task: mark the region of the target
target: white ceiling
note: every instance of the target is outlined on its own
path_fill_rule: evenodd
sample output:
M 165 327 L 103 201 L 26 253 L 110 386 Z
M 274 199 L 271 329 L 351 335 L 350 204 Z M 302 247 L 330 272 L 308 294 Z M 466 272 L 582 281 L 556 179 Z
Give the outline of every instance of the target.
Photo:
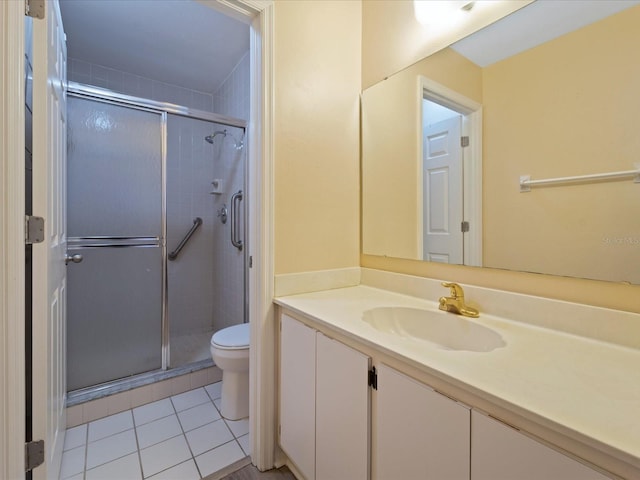
M 203 92 L 213 93 L 229 74 L 249 48 L 249 26 L 200 3 L 190 0 L 60 0 L 64 28 L 67 35 L 68 57 L 90 62 L 168 83 Z
M 481 67 L 484 67 L 546 42 L 640 3 L 640 0 L 538 0 L 454 44 L 450 47 Z

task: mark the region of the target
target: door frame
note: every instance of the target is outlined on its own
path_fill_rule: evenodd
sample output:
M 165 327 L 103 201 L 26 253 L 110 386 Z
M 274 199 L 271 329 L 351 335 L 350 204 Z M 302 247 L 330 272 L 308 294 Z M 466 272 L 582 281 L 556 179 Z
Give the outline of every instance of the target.
M 273 303 L 273 142 L 273 41 L 274 7 L 272 0 L 199 0 L 203 3 L 231 14 L 251 25 L 250 61 L 251 65 L 250 93 L 251 115 L 249 129 L 249 200 L 249 250 L 254 266 L 249 270 L 251 338 L 250 373 L 252 462 L 262 471 L 273 467 L 276 460 L 275 318 Z M 0 348 L 3 353 L 0 364 L 0 421 L 4 427 L 0 435 L 0 477 L 10 479 L 24 477 L 25 364 L 24 359 L 24 273 L 24 105 L 24 2 L 0 2 L 0 143 L 0 186 L 2 193 L 0 209 L 0 231 L 2 242 L 0 253 Z
M 419 207 L 416 220 L 417 224 L 418 245 L 423 245 L 423 151 L 423 97 L 457 112 L 462 115 L 462 136 L 469 136 L 469 146 L 462 149 L 463 163 L 463 220 L 470 222 L 470 229 L 463 237 L 463 264 L 467 266 L 482 266 L 482 117 L 483 113 L 481 104 L 445 86 L 419 74 L 417 84 L 417 98 L 418 104 L 416 121 L 418 126 L 417 150 L 418 154 L 416 179 L 417 197 Z
M 0 434 L 0 477 L 9 479 L 24 478 L 25 408 L 25 189 L 24 159 L 25 155 L 25 87 L 24 2 L 0 2 L 0 189 L 1 193 L 0 204 L 0 303 L 0 413 L 0 423 L 3 427 Z
M 277 444 L 276 413 L 277 390 L 276 351 L 276 328 L 274 298 L 274 222 L 273 208 L 274 182 L 274 131 L 273 127 L 274 79 L 274 0 L 197 0 L 250 25 L 250 117 L 248 127 L 247 195 L 248 205 L 248 245 L 247 254 L 249 258 L 248 285 L 250 334 L 250 437 L 252 462 L 261 472 L 282 464 Z

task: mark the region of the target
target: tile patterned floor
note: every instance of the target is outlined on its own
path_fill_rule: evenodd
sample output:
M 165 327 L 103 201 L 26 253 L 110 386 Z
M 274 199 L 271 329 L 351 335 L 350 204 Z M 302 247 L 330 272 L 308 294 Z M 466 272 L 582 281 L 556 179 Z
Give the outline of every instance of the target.
M 124 480 L 161 479 L 198 480 L 219 471 L 249 455 L 249 419 L 234 421 L 224 420 L 219 413 L 221 382 L 193 390 L 72 428 L 67 431 L 59 480 Z

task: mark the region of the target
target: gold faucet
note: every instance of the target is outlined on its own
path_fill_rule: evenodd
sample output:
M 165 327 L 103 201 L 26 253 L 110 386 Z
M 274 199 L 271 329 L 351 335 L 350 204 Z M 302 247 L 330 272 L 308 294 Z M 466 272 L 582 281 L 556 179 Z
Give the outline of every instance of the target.
M 443 282 L 442 286 L 450 288 L 451 296 L 449 297 L 440 297 L 439 302 L 439 309 L 441 310 L 450 312 L 469 317 L 475 318 L 479 317 L 479 311 L 469 306 L 465 305 L 463 288 L 456 283 Z

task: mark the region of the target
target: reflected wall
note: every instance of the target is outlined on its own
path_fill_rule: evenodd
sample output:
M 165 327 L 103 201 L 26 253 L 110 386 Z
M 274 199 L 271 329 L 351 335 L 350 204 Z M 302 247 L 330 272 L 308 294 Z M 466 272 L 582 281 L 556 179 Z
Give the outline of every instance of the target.
M 484 266 L 640 284 L 640 186 L 630 178 L 576 185 L 563 185 L 533 188 L 531 192 L 520 194 L 518 180 L 521 175 L 531 175 L 531 179 L 539 179 L 632 170 L 640 152 L 640 139 L 635 127 L 638 112 L 637 87 L 640 83 L 640 63 L 634 60 L 640 40 L 640 7 L 635 7 L 483 69 L 484 139 Z

